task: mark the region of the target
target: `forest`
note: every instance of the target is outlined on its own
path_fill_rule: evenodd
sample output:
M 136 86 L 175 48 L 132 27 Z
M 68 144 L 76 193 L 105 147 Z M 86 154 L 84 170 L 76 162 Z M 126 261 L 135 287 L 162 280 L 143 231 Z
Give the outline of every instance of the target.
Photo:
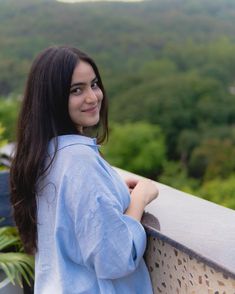
M 125 2 L 93 2 L 70 4 L 50 0 L 0 0 L 0 141 L 5 143 L 14 141 L 17 116 L 27 74 L 34 56 L 41 50 L 51 45 L 66 44 L 75 46 L 87 52 L 97 61 L 109 99 L 110 119 L 110 141 L 100 149 L 110 163 L 116 166 L 150 178 L 235 210 L 235 30 L 235 0 L 155 0 L 131 3 Z

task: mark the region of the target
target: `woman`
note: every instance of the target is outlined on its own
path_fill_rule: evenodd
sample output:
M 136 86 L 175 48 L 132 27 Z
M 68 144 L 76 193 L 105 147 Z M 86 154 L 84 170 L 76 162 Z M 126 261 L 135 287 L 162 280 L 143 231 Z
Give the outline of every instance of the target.
M 65 46 L 48 48 L 38 55 L 32 65 L 28 78 L 18 125 L 18 133 L 17 148 L 11 170 L 11 186 L 15 220 L 26 251 L 35 255 L 35 294 L 86 293 L 92 294 L 105 293 L 152 293 L 151 283 L 143 258 L 146 242 L 146 236 L 140 220 L 146 205 L 157 197 L 158 191 L 155 184 L 149 180 L 138 181 L 130 178 L 125 184 L 114 170 L 99 154 L 98 145 L 106 139 L 108 134 L 107 113 L 107 99 L 97 66 L 91 58 L 77 49 Z

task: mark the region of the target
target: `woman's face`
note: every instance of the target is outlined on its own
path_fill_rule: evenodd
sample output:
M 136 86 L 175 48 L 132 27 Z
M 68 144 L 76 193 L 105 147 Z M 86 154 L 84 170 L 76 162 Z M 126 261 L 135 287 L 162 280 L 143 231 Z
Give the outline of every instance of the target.
M 78 131 L 81 132 L 84 127 L 90 127 L 95 125 L 99 122 L 100 116 L 100 110 L 103 97 L 103 94 L 101 90 L 98 85 L 98 80 L 92 67 L 88 62 L 80 61 L 74 70 L 72 77 L 68 107 L 69 114 L 71 119 L 74 123 Z

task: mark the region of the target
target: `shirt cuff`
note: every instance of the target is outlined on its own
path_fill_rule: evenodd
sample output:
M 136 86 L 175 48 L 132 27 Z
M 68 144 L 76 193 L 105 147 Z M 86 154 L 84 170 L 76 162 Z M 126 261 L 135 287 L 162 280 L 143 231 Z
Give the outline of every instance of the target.
M 140 222 L 129 216 L 124 214 L 123 217 L 123 219 L 131 233 L 133 240 L 133 247 L 132 254 L 134 262 L 137 264 L 143 256 L 146 248 L 146 233 L 143 227 Z

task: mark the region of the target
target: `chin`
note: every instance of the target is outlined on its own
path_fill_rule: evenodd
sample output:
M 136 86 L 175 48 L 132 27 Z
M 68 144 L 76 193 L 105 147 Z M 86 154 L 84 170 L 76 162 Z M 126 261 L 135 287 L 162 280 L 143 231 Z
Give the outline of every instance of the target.
M 86 123 L 84 126 L 87 127 L 91 127 L 95 126 L 99 123 L 99 119 L 97 119 Z

